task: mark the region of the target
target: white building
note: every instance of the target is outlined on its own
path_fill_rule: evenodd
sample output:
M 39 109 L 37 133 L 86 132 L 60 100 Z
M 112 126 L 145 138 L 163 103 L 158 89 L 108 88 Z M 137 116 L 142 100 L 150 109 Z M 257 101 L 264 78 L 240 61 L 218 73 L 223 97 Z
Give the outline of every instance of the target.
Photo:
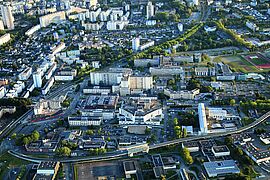
M 109 71 L 105 72 L 91 72 L 90 75 L 90 80 L 92 85 L 113 85 L 120 84 L 121 80 L 124 75 L 126 76 L 130 74 L 131 74 L 132 70 L 128 68 L 111 68 Z
M 177 26 L 179 31 L 182 32 L 183 32 L 183 24 L 182 23 L 178 23 L 178 25 Z
M 132 50 L 134 51 L 138 51 L 140 46 L 140 38 L 133 38 L 132 41 Z
M 247 21 L 246 24 L 247 27 L 253 31 L 255 31 L 259 30 L 259 27 L 254 23 L 250 21 Z
M 1 86 L 0 89 L 0 99 L 4 97 L 6 93 L 6 88 L 3 86 Z
M 198 95 L 200 92 L 200 90 L 199 89 L 195 89 L 190 91 L 186 90 L 176 91 L 174 91 L 170 89 L 166 88 L 165 90 L 164 88 L 164 94 L 170 98 L 171 99 L 180 99 L 193 100 L 197 94 Z
M 0 37 L 0 46 L 10 41 L 11 39 L 10 34 L 8 33 L 5 34 Z
M 223 108 L 207 108 L 208 112 L 208 114 L 209 118 L 213 118 L 218 120 L 222 120 L 227 117 L 227 111 L 222 109 Z
M 149 19 L 155 15 L 155 8 L 151 1 L 149 1 L 146 7 L 146 18 Z
M 205 134 L 209 133 L 208 132 L 207 121 L 206 116 L 204 103 L 199 103 L 198 107 L 199 123 L 200 129 L 200 133 Z
M 57 23 L 57 24 L 66 19 L 66 16 L 64 11 L 59 11 L 61 12 L 57 12 L 43 16 L 39 18 L 40 24 L 41 27 L 45 27 L 52 23 Z
M 33 73 L 33 79 L 35 88 L 41 88 L 42 86 L 42 74 L 40 69 L 37 70 L 37 71 Z
M 70 126 L 92 126 L 90 125 L 96 126 L 100 126 L 102 122 L 102 118 L 100 117 L 94 117 L 83 116 L 79 117 L 68 117 L 68 122 Z
M 41 26 L 39 25 L 35 25 L 37 26 L 34 26 L 25 32 L 25 35 L 30 36 L 37 31 L 41 29 Z
M 54 61 L 48 70 L 45 75 L 45 77 L 47 80 L 51 78 L 52 75 L 55 71 L 57 67 L 56 61 L 55 63 Z
M 4 25 L 6 26 L 8 30 L 13 30 L 14 28 L 14 18 L 12 14 L 12 8 L 9 6 L 1 6 L 1 12 Z
M 18 75 L 19 80 L 28 80 L 29 78 L 32 74 L 32 68 L 30 67 L 28 67 Z
M 4 30 L 4 24 L 2 20 L 0 20 L 0 30 Z
M 144 44 L 139 47 L 139 50 L 142 51 L 152 46 L 154 46 L 155 42 L 154 41 L 150 41 Z
M 47 82 L 43 88 L 42 89 L 42 94 L 45 95 L 49 92 L 50 89 L 53 85 L 55 80 L 54 77 L 51 77 Z

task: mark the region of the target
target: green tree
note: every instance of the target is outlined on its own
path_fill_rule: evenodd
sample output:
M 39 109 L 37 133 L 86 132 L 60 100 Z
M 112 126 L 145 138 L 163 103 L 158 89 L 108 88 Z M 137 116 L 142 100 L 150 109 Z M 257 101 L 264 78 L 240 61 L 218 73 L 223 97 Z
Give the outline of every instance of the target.
M 87 130 L 86 133 L 88 135 L 93 135 L 94 133 L 94 131 L 92 130 Z
M 11 139 L 15 139 L 17 136 L 16 132 L 15 134 L 14 132 L 11 136 Z
M 185 128 L 183 128 L 183 137 L 187 137 L 187 129 Z
M 187 164 L 193 164 L 193 159 L 191 155 L 190 156 L 190 151 L 186 148 L 185 147 L 181 149 L 181 153 L 180 153 L 184 160 Z
M 70 156 L 71 152 L 71 149 L 67 147 L 61 147 L 57 149 L 56 152 L 59 156 Z
M 234 106 L 236 102 L 234 99 L 231 99 L 229 103 L 230 103 L 231 106 Z

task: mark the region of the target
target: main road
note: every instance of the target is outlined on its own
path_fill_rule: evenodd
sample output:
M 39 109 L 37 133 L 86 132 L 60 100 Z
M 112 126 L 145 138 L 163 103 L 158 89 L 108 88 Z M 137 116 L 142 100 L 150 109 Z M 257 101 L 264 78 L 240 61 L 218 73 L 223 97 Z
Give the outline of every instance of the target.
M 10 154 L 18 158 L 26 160 L 33 162 L 50 161 L 59 161 L 65 163 L 73 163 L 75 162 L 80 163 L 86 161 L 91 162 L 98 161 L 111 160 L 123 158 L 127 158 L 127 151 L 118 151 L 112 152 L 103 156 L 89 157 L 81 157 L 61 158 L 37 158 L 33 157 L 17 152 L 13 151 L 9 151 Z M 149 150 L 177 144 L 188 141 L 192 141 L 206 139 L 225 136 L 233 134 L 236 134 L 244 132 L 251 129 L 255 127 L 270 117 L 270 111 L 269 111 L 252 123 L 246 126 L 245 126 L 233 131 L 228 131 L 228 132 L 212 134 L 200 136 L 183 138 L 169 141 L 149 146 Z

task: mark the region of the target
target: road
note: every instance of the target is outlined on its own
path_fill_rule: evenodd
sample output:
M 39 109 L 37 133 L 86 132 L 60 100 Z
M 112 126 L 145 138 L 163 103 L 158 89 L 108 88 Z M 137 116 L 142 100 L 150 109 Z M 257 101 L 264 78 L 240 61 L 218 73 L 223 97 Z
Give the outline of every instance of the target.
M 33 113 L 33 108 L 30 109 L 24 114 L 19 118 L 6 126 L 0 133 L 0 139 L 5 138 L 3 137 L 7 136 L 10 131 L 11 130 L 15 127 L 20 123 L 21 123 L 30 117 L 32 117 Z
M 86 162 L 84 161 L 91 162 L 101 161 L 108 160 L 112 160 L 119 159 L 127 157 L 127 151 L 116 151 L 109 154 L 105 154 L 104 156 L 92 157 L 81 157 L 61 158 L 49 158 L 51 159 L 45 158 L 37 158 L 28 156 L 21 153 L 10 150 L 9 153 L 15 157 L 29 161 L 38 163 L 42 161 L 59 161 L 63 163 Z M 242 127 L 236 130 L 222 133 L 205 135 L 203 136 L 190 137 L 173 140 L 153 145 L 150 145 L 149 148 L 152 149 L 160 148 L 165 146 L 178 144 L 182 142 L 199 140 L 203 139 L 207 139 L 225 136 L 233 134 L 237 134 L 251 129 L 255 127 L 270 117 L 270 111 L 269 111 L 252 123 L 244 127 Z

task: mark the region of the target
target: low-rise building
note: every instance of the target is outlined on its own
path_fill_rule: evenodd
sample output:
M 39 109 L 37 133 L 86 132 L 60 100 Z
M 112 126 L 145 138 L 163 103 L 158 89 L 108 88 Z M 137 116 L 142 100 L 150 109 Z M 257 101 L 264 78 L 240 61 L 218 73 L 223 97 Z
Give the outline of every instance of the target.
M 222 161 L 206 162 L 203 163 L 203 165 L 205 170 L 209 178 L 221 176 L 225 176 L 231 174 L 236 174 L 240 173 L 240 170 L 237 165 L 236 165 L 234 160 L 226 160 Z
M 68 122 L 70 126 L 80 126 L 78 127 L 83 126 L 100 126 L 102 122 L 102 117 L 92 117 L 94 116 L 90 117 L 86 116 L 87 117 L 82 116 L 78 117 L 74 117 L 70 116 L 72 117 L 68 117 Z
M 222 146 L 214 146 L 212 147 L 212 151 L 215 157 L 225 156 L 229 156 L 230 155 L 230 151 L 226 145 Z
M 167 88 L 165 89 L 164 90 L 164 94 L 170 98 L 171 99 L 182 99 L 193 100 L 197 94 L 198 95 L 200 92 L 200 90 L 199 89 L 195 89 L 190 91 L 189 90 L 185 90 L 175 91 Z
M 11 39 L 10 34 L 8 33 L 5 34 L 0 37 L 0 46 L 1 46 L 6 43 L 10 41 Z
M 53 180 L 55 179 L 60 166 L 60 163 L 58 162 L 42 162 L 38 165 L 37 172 L 33 178 L 35 180 L 48 179 Z
M 18 76 L 19 80 L 25 81 L 23 80 L 28 80 L 29 78 L 32 74 L 32 68 L 30 67 L 28 67 L 22 71 Z

